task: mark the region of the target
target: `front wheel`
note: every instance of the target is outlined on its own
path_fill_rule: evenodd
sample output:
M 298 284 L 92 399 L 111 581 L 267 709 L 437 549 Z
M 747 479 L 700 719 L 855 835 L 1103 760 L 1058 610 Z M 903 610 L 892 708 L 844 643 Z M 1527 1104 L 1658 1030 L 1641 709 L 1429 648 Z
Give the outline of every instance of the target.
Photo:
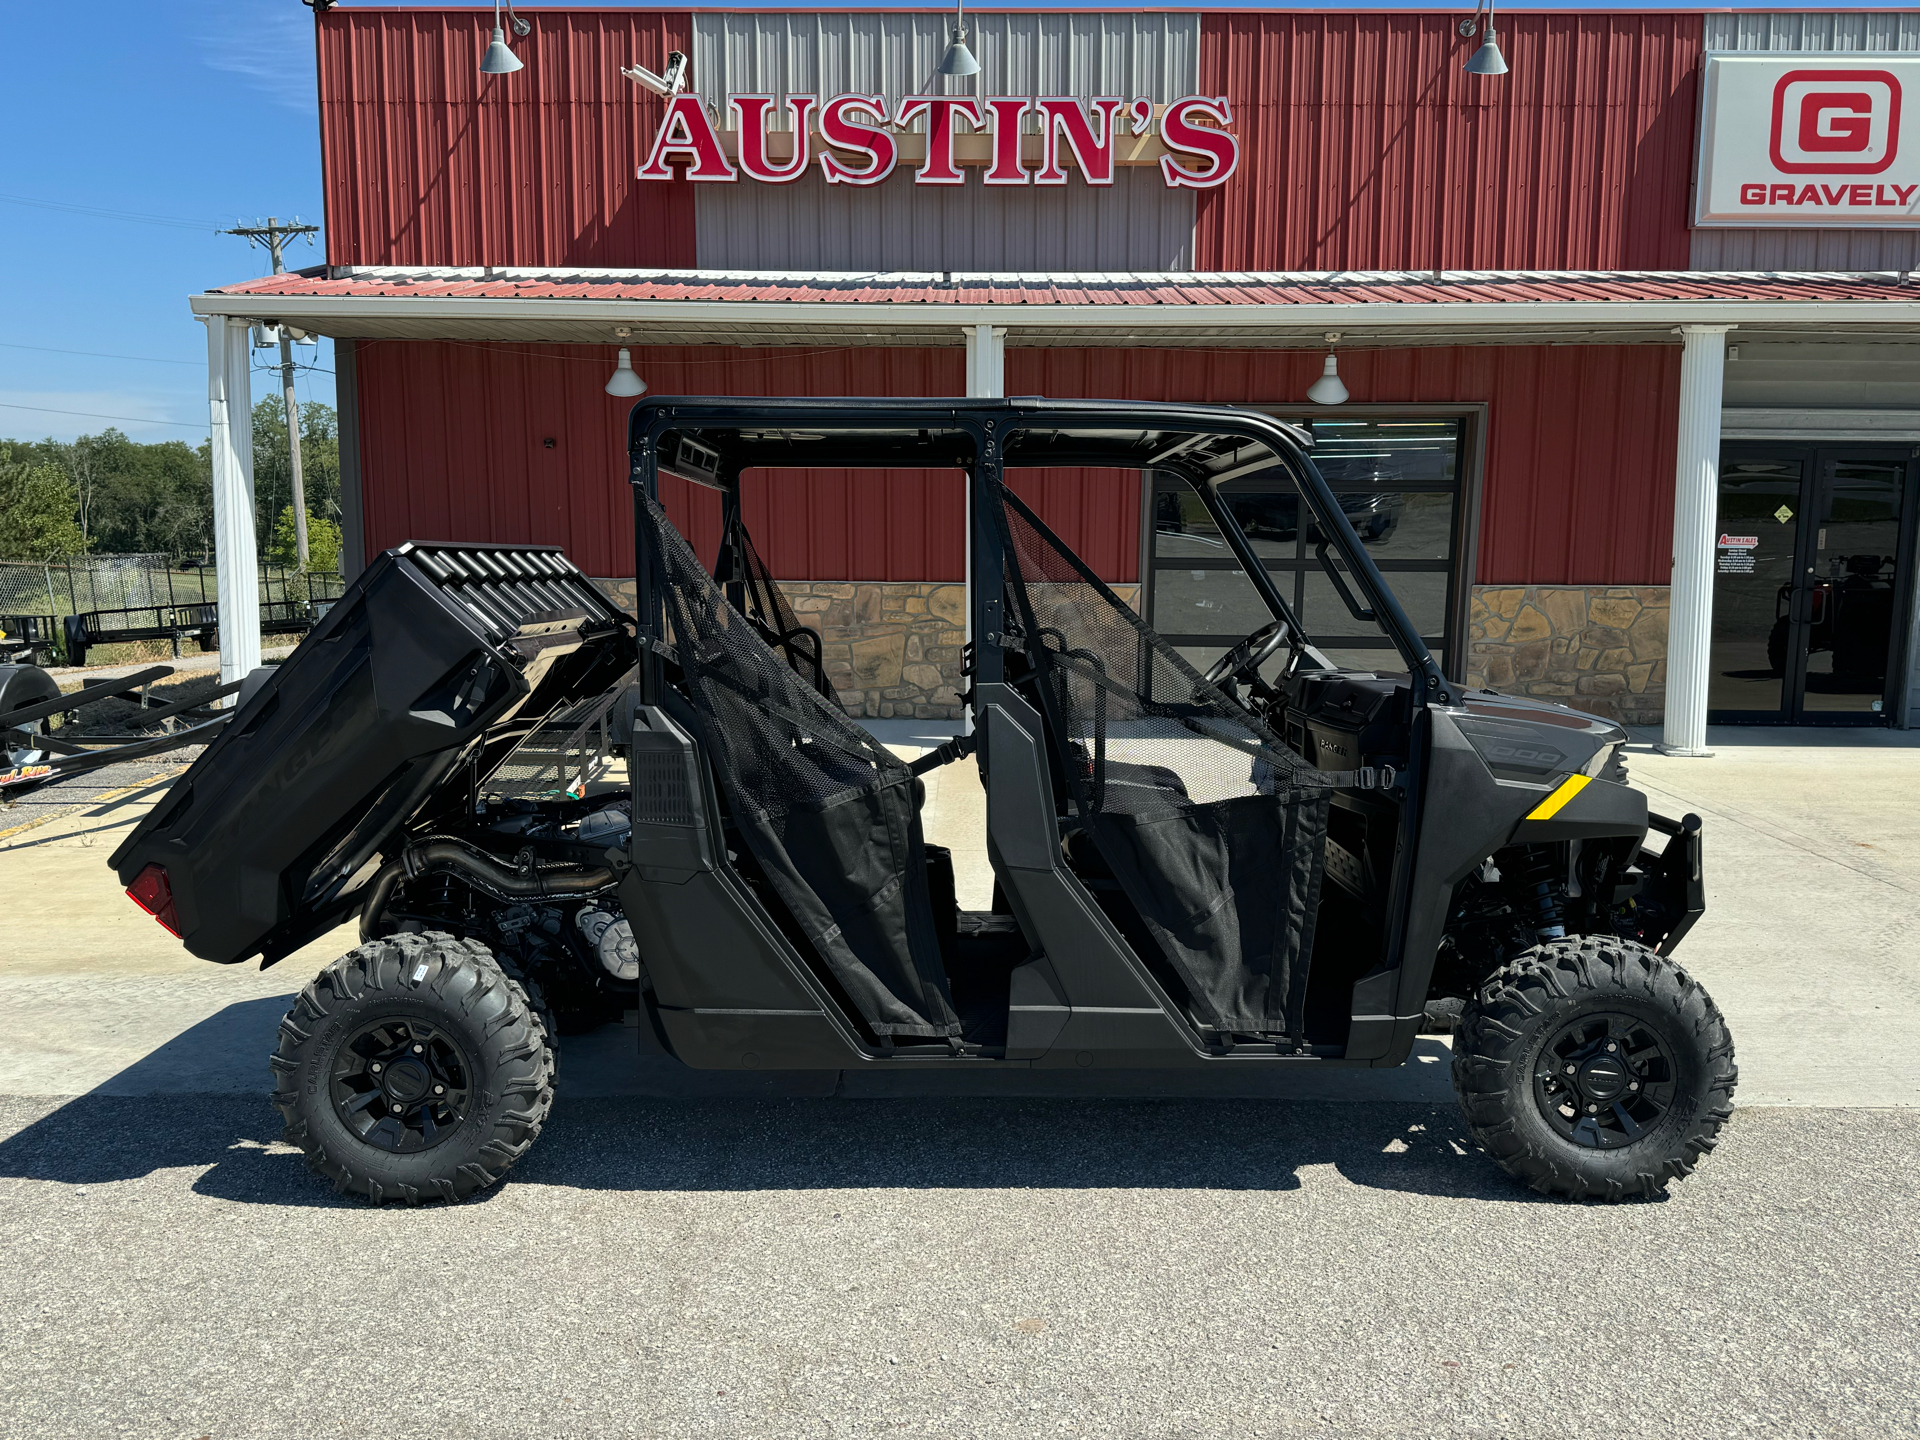
M 1491 976 L 1467 1002 L 1454 1041 L 1453 1080 L 1473 1137 L 1502 1168 L 1539 1191 L 1583 1200 L 1662 1195 L 1668 1182 L 1691 1172 L 1730 1115 L 1737 1073 L 1726 1023 L 1704 989 L 1671 962 L 1635 942 L 1583 936 L 1545 943 L 1516 958 Z
M 553 1103 L 554 1059 L 546 1027 L 525 991 L 478 942 L 427 932 L 397 935 L 362 945 L 328 966 L 305 988 L 281 1025 L 278 1046 L 270 1061 L 275 1083 L 274 1102 L 286 1122 L 286 1139 L 305 1152 L 309 1166 L 341 1190 L 379 1201 L 461 1200 L 496 1182 L 533 1144 Z

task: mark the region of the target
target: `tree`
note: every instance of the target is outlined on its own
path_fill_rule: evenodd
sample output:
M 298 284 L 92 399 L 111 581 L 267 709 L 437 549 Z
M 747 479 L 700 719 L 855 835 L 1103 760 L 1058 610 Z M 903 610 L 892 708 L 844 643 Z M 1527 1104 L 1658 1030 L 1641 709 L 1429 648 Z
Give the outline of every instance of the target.
M 310 573 L 327 574 L 338 571 L 342 540 L 342 528 L 334 521 L 309 515 L 308 528 L 309 560 L 306 568 Z M 263 553 L 264 560 L 291 569 L 295 568 L 298 560 L 293 508 L 290 503 L 282 511 L 276 522 L 271 540 Z
M 14 443 L 16 459 L 59 467 L 75 493 L 78 523 L 91 551 L 98 553 L 165 553 L 172 557 L 205 553 L 212 543 L 211 469 L 208 448 L 174 440 L 144 445 L 113 428 L 69 442 Z
M 263 555 L 272 548 L 280 515 L 292 504 L 291 463 L 288 450 L 283 397 L 277 393 L 256 403 L 253 410 L 253 448 L 257 541 Z M 338 418 L 334 407 L 318 402 L 305 402 L 299 408 L 304 495 L 310 530 L 310 569 L 324 569 L 313 557 L 312 528 L 321 519 L 336 522 L 340 519 Z
M 0 447 L 0 559 L 48 562 L 63 560 L 85 551 L 88 543 L 76 519 L 77 503 L 73 487 L 58 466 L 14 461 L 11 447 Z

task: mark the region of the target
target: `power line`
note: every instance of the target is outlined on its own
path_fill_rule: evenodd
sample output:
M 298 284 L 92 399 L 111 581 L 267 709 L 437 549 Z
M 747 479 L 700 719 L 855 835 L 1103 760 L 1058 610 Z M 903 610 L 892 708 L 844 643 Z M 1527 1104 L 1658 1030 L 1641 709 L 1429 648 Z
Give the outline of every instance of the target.
M 318 226 L 299 222 L 298 217 L 291 223 L 283 225 L 273 216 L 265 225 L 241 226 L 225 229 L 222 233 L 249 239 L 250 246 L 263 245 L 269 250 L 273 273 L 278 274 L 284 270 L 283 255 L 285 247 L 293 238 L 305 238 L 312 245 L 311 237 L 319 232 Z
M 0 342 L 0 346 L 31 351 L 98 358 L 110 358 L 121 360 L 196 366 L 202 366 L 204 362 L 197 360 L 182 360 L 170 358 L 144 357 L 108 353 L 80 351 L 7 342 Z
M 277 334 L 290 471 L 292 507 L 298 564 L 304 571 L 309 557 L 307 515 L 304 495 L 303 466 L 296 386 L 297 368 L 287 326 L 279 325 Z M 225 233 L 249 239 L 250 247 L 263 244 L 270 252 L 272 272 L 277 275 L 284 271 L 284 246 L 296 238 L 304 238 L 310 246 L 320 227 L 302 223 L 296 215 L 294 222 L 284 225 L 272 215 L 264 226 L 238 226 Z
M 139 425 L 166 425 L 197 429 L 204 431 L 205 427 L 196 423 L 175 422 L 141 417 L 131 417 L 91 412 L 85 412 L 0 402 L 0 408 L 4 408 L 82 417 L 116 420 Z
M 38 208 L 127 222 L 141 223 L 200 232 L 218 232 L 221 228 L 218 223 L 206 222 L 64 202 L 0 193 L 0 201 Z

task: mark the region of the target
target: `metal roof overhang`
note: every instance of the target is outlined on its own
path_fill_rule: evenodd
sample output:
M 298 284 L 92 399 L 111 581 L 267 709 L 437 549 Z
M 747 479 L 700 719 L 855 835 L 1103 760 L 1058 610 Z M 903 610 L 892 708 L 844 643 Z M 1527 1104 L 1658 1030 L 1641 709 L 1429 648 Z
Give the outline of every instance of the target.
M 1675 328 L 1692 324 L 1727 325 L 1783 337 L 1916 340 L 1917 310 L 1913 299 L 1785 300 L 1657 300 L 1240 304 L 989 304 L 691 299 L 538 298 L 461 296 L 280 295 L 213 291 L 191 297 L 193 314 L 279 322 L 333 338 L 498 341 L 608 345 L 723 344 L 741 346 L 848 345 L 949 346 L 961 344 L 962 328 L 985 324 L 1005 328 L 1008 346 L 1139 346 L 1237 348 L 1320 348 L 1325 331 L 1338 331 L 1344 348 L 1487 344 L 1676 343 Z

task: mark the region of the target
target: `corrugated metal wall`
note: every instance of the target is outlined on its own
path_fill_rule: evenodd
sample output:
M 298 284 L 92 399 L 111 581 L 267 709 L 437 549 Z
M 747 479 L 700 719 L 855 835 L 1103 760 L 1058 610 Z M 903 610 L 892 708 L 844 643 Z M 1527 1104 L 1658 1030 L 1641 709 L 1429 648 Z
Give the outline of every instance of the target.
M 1455 32 L 1462 15 L 1234 13 L 1204 17 L 1199 82 L 1204 93 L 1231 95 L 1243 148 L 1241 178 L 1199 199 L 1195 265 L 1201 269 L 1681 269 L 1689 261 L 1685 206 L 1691 172 L 1700 15 L 1500 15 L 1499 35 L 1512 72 L 1496 82 L 1460 70 L 1475 44 Z
M 624 443 L 630 402 L 606 396 L 602 387 L 615 362 L 613 348 L 360 340 L 355 347 L 365 539 L 369 555 L 412 538 L 557 543 L 591 575 L 632 574 L 632 525 Z M 964 498 L 958 472 L 806 471 L 775 487 L 750 474 L 743 489 L 747 520 L 770 566 L 782 578 L 830 580 L 956 580 L 964 570 Z M 963 391 L 964 350 L 892 347 L 824 350 L 655 347 L 633 350 L 635 367 L 656 394 L 768 396 L 829 395 L 951 396 Z M 1138 564 L 1138 491 L 1133 478 L 1050 470 L 1024 477 L 1019 487 L 1107 580 L 1132 580 Z M 670 513 L 704 558 L 718 545 L 718 507 L 712 493 L 666 478 L 661 491 Z
M 916 186 L 905 169 L 873 187 L 828 186 L 818 170 L 791 184 L 702 185 L 697 187 L 698 253 L 702 267 L 727 270 L 916 271 L 993 272 L 1183 271 L 1190 268 L 1194 222 L 1192 191 L 1168 191 L 1157 169 L 1118 167 L 1113 187 L 1097 189 L 1074 183 L 1037 194 L 969 184 L 957 187 Z
M 481 76 L 477 66 L 491 27 L 491 11 L 363 11 L 341 6 L 316 17 L 327 258 L 334 264 L 694 266 L 695 258 L 692 185 L 635 181 L 642 141 L 657 129 L 663 102 L 619 75 L 620 67 L 637 62 L 661 70 L 669 50 L 692 48 L 688 14 L 656 11 L 529 11 L 532 33 L 513 42 L 526 67 L 508 76 Z
M 967 185 L 951 189 L 916 186 L 906 168 L 873 188 L 828 186 L 817 170 L 792 185 L 707 184 L 696 187 L 699 263 L 709 268 L 859 270 L 1184 270 L 1192 266 L 1193 192 L 1165 187 L 1157 168 L 1124 167 L 1111 190 L 1088 188 L 1075 178 L 1062 190 L 988 188 L 971 174 Z M 891 103 L 908 94 L 965 93 L 972 85 L 934 74 L 948 41 L 949 15 L 899 12 L 699 13 L 694 17 L 693 86 L 713 105 L 738 92 L 773 94 L 783 126 L 788 92 L 830 95 L 852 91 L 884 94 Z M 970 15 L 970 44 L 983 65 L 980 94 L 1145 95 L 1160 103 L 1194 92 L 1201 20 L 1193 13 L 1048 13 Z
M 1536 346 L 1532 347 L 1444 347 L 1385 351 L 1343 350 L 1340 369 L 1353 403 L 1486 402 L 1490 437 L 1484 463 L 1477 582 L 1492 584 L 1666 584 L 1669 577 L 1680 348 Z M 1224 403 L 1297 404 L 1321 369 L 1321 355 L 1305 352 L 1198 351 L 1183 349 L 1010 349 L 1007 353 L 1007 393 Z
M 1516 15 L 1500 20 L 1512 73 L 1496 83 L 1465 76 L 1455 14 L 1377 14 L 1085 12 L 971 16 L 987 93 L 1229 94 L 1235 103 L 1244 167 L 1232 185 L 1199 195 L 1164 188 L 1153 169 L 1125 169 L 1112 192 L 964 189 L 930 194 L 904 173 L 872 191 L 826 186 L 817 175 L 790 187 L 642 182 L 633 179 L 662 103 L 617 74 L 635 60 L 660 69 L 670 49 L 690 51 L 701 92 L 878 89 L 892 96 L 929 88 L 948 20 L 938 13 L 529 11 L 533 33 L 514 42 L 527 67 L 507 77 L 478 74 L 489 11 L 334 8 L 317 18 L 328 259 L 337 264 L 569 265 L 930 270 L 1585 268 L 1910 269 L 1921 263 L 1914 231 L 1687 231 L 1699 50 L 1915 51 L 1921 44 L 1916 12 Z
M 1709 13 L 1704 16 L 1705 48 L 1711 51 L 1737 51 L 1914 52 L 1921 43 L 1921 15 L 1913 9 L 1898 10 L 1856 11 Z
M 1914 227 L 1880 230 L 1748 229 L 1701 229 L 1691 232 L 1690 267 L 1709 270 L 1912 270 L 1921 264 L 1921 242 Z M 1913 53 L 1921 49 L 1921 12 L 1909 11 L 1711 14 L 1704 17 L 1707 50 L 1740 52 Z
M 611 348 L 363 341 L 356 346 L 367 553 L 413 538 L 557 542 L 592 575 L 630 575 L 633 557 L 624 450 L 627 404 L 603 394 Z M 1344 353 L 1341 372 L 1355 402 L 1488 402 L 1490 414 L 1477 579 L 1485 583 L 1662 584 L 1668 579 L 1679 354 L 1678 347 L 1461 347 Z M 962 497 L 956 477 L 936 472 L 815 472 L 777 488 L 747 483 L 748 520 L 776 574 L 800 580 L 954 580 L 962 574 Z M 1010 394 L 1259 403 L 1296 403 L 1319 370 L 1319 355 L 1297 352 L 1042 348 L 1007 352 Z M 879 348 L 807 352 L 664 346 L 635 351 L 636 367 L 658 394 L 797 395 L 943 395 L 961 389 L 962 351 Z M 1105 579 L 1133 581 L 1138 567 L 1138 478 L 1128 473 L 1059 470 L 1020 476 L 1019 488 Z M 671 513 L 704 556 L 718 544 L 718 511 L 710 495 L 672 480 L 662 487 Z

